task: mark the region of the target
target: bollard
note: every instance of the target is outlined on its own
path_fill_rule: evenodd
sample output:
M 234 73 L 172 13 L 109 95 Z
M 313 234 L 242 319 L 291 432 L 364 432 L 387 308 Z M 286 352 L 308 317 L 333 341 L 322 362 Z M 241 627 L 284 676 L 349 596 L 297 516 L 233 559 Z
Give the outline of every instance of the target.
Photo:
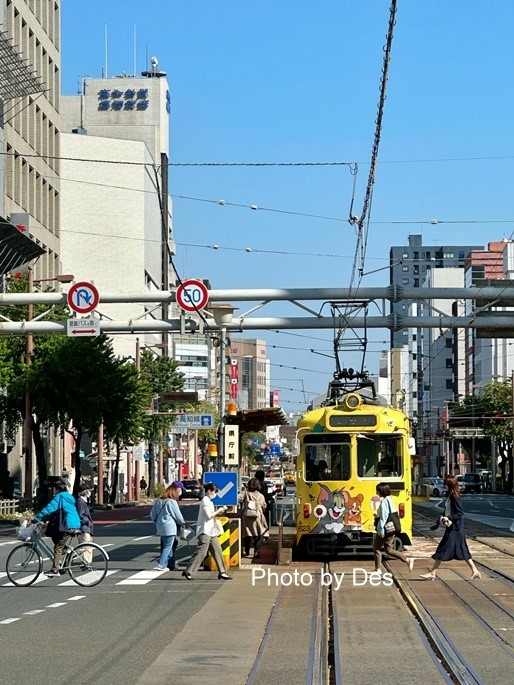
M 239 567 L 240 563 L 240 519 L 236 518 L 220 517 L 216 517 L 223 524 L 223 533 L 218 537 L 221 545 L 224 562 L 227 570 L 232 567 Z M 217 571 L 216 562 L 210 552 L 209 552 L 204 562 L 204 570 Z

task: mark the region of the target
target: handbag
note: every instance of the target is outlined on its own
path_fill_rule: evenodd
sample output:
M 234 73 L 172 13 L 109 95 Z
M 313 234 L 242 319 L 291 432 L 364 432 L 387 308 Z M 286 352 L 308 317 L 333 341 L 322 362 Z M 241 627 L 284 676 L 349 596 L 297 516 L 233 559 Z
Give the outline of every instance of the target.
M 224 531 L 222 523 L 218 519 L 214 518 L 212 519 L 213 525 L 211 535 L 211 537 L 217 537 L 221 535 Z
M 392 536 L 401 533 L 401 525 L 399 516 L 398 512 L 393 512 L 390 504 L 389 500 L 387 500 L 390 512 L 387 520 L 384 526 L 384 532 L 386 537 Z
M 52 513 L 47 524 L 45 535 L 48 537 L 59 537 L 63 534 L 68 532 L 66 513 L 62 505 L 62 499 L 58 508 L 54 513 Z

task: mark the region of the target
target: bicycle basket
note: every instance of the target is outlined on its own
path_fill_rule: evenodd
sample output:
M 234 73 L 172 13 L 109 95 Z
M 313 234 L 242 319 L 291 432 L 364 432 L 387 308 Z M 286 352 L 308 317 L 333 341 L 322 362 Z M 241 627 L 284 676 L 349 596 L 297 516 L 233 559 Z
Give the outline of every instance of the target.
M 30 541 L 36 529 L 35 523 L 30 525 L 22 526 L 16 528 L 16 536 L 18 540 L 25 541 Z

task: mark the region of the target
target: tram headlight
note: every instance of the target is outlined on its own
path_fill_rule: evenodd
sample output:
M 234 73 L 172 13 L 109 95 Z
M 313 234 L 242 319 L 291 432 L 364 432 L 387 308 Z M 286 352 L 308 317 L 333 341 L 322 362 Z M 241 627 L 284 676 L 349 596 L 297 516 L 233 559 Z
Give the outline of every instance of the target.
M 344 407 L 348 410 L 354 410 L 358 408 L 362 404 L 362 400 L 361 396 L 356 393 L 350 393 L 343 398 L 343 403 Z

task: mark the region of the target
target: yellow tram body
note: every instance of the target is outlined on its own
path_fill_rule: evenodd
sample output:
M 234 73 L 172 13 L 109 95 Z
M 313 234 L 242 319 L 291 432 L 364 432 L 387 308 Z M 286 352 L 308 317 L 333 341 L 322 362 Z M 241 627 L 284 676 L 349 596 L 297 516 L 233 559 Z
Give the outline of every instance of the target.
M 380 501 L 375 488 L 381 482 L 388 483 L 400 515 L 402 532 L 397 542 L 398 548 L 411 543 L 412 525 L 411 458 L 414 451 L 408 417 L 397 409 L 373 403 L 357 392 L 349 392 L 334 404 L 313 409 L 304 414 L 297 424 L 299 447 L 296 477 L 296 540 L 298 552 L 313 556 L 320 555 L 357 554 L 369 551 L 373 540 L 374 520 Z

